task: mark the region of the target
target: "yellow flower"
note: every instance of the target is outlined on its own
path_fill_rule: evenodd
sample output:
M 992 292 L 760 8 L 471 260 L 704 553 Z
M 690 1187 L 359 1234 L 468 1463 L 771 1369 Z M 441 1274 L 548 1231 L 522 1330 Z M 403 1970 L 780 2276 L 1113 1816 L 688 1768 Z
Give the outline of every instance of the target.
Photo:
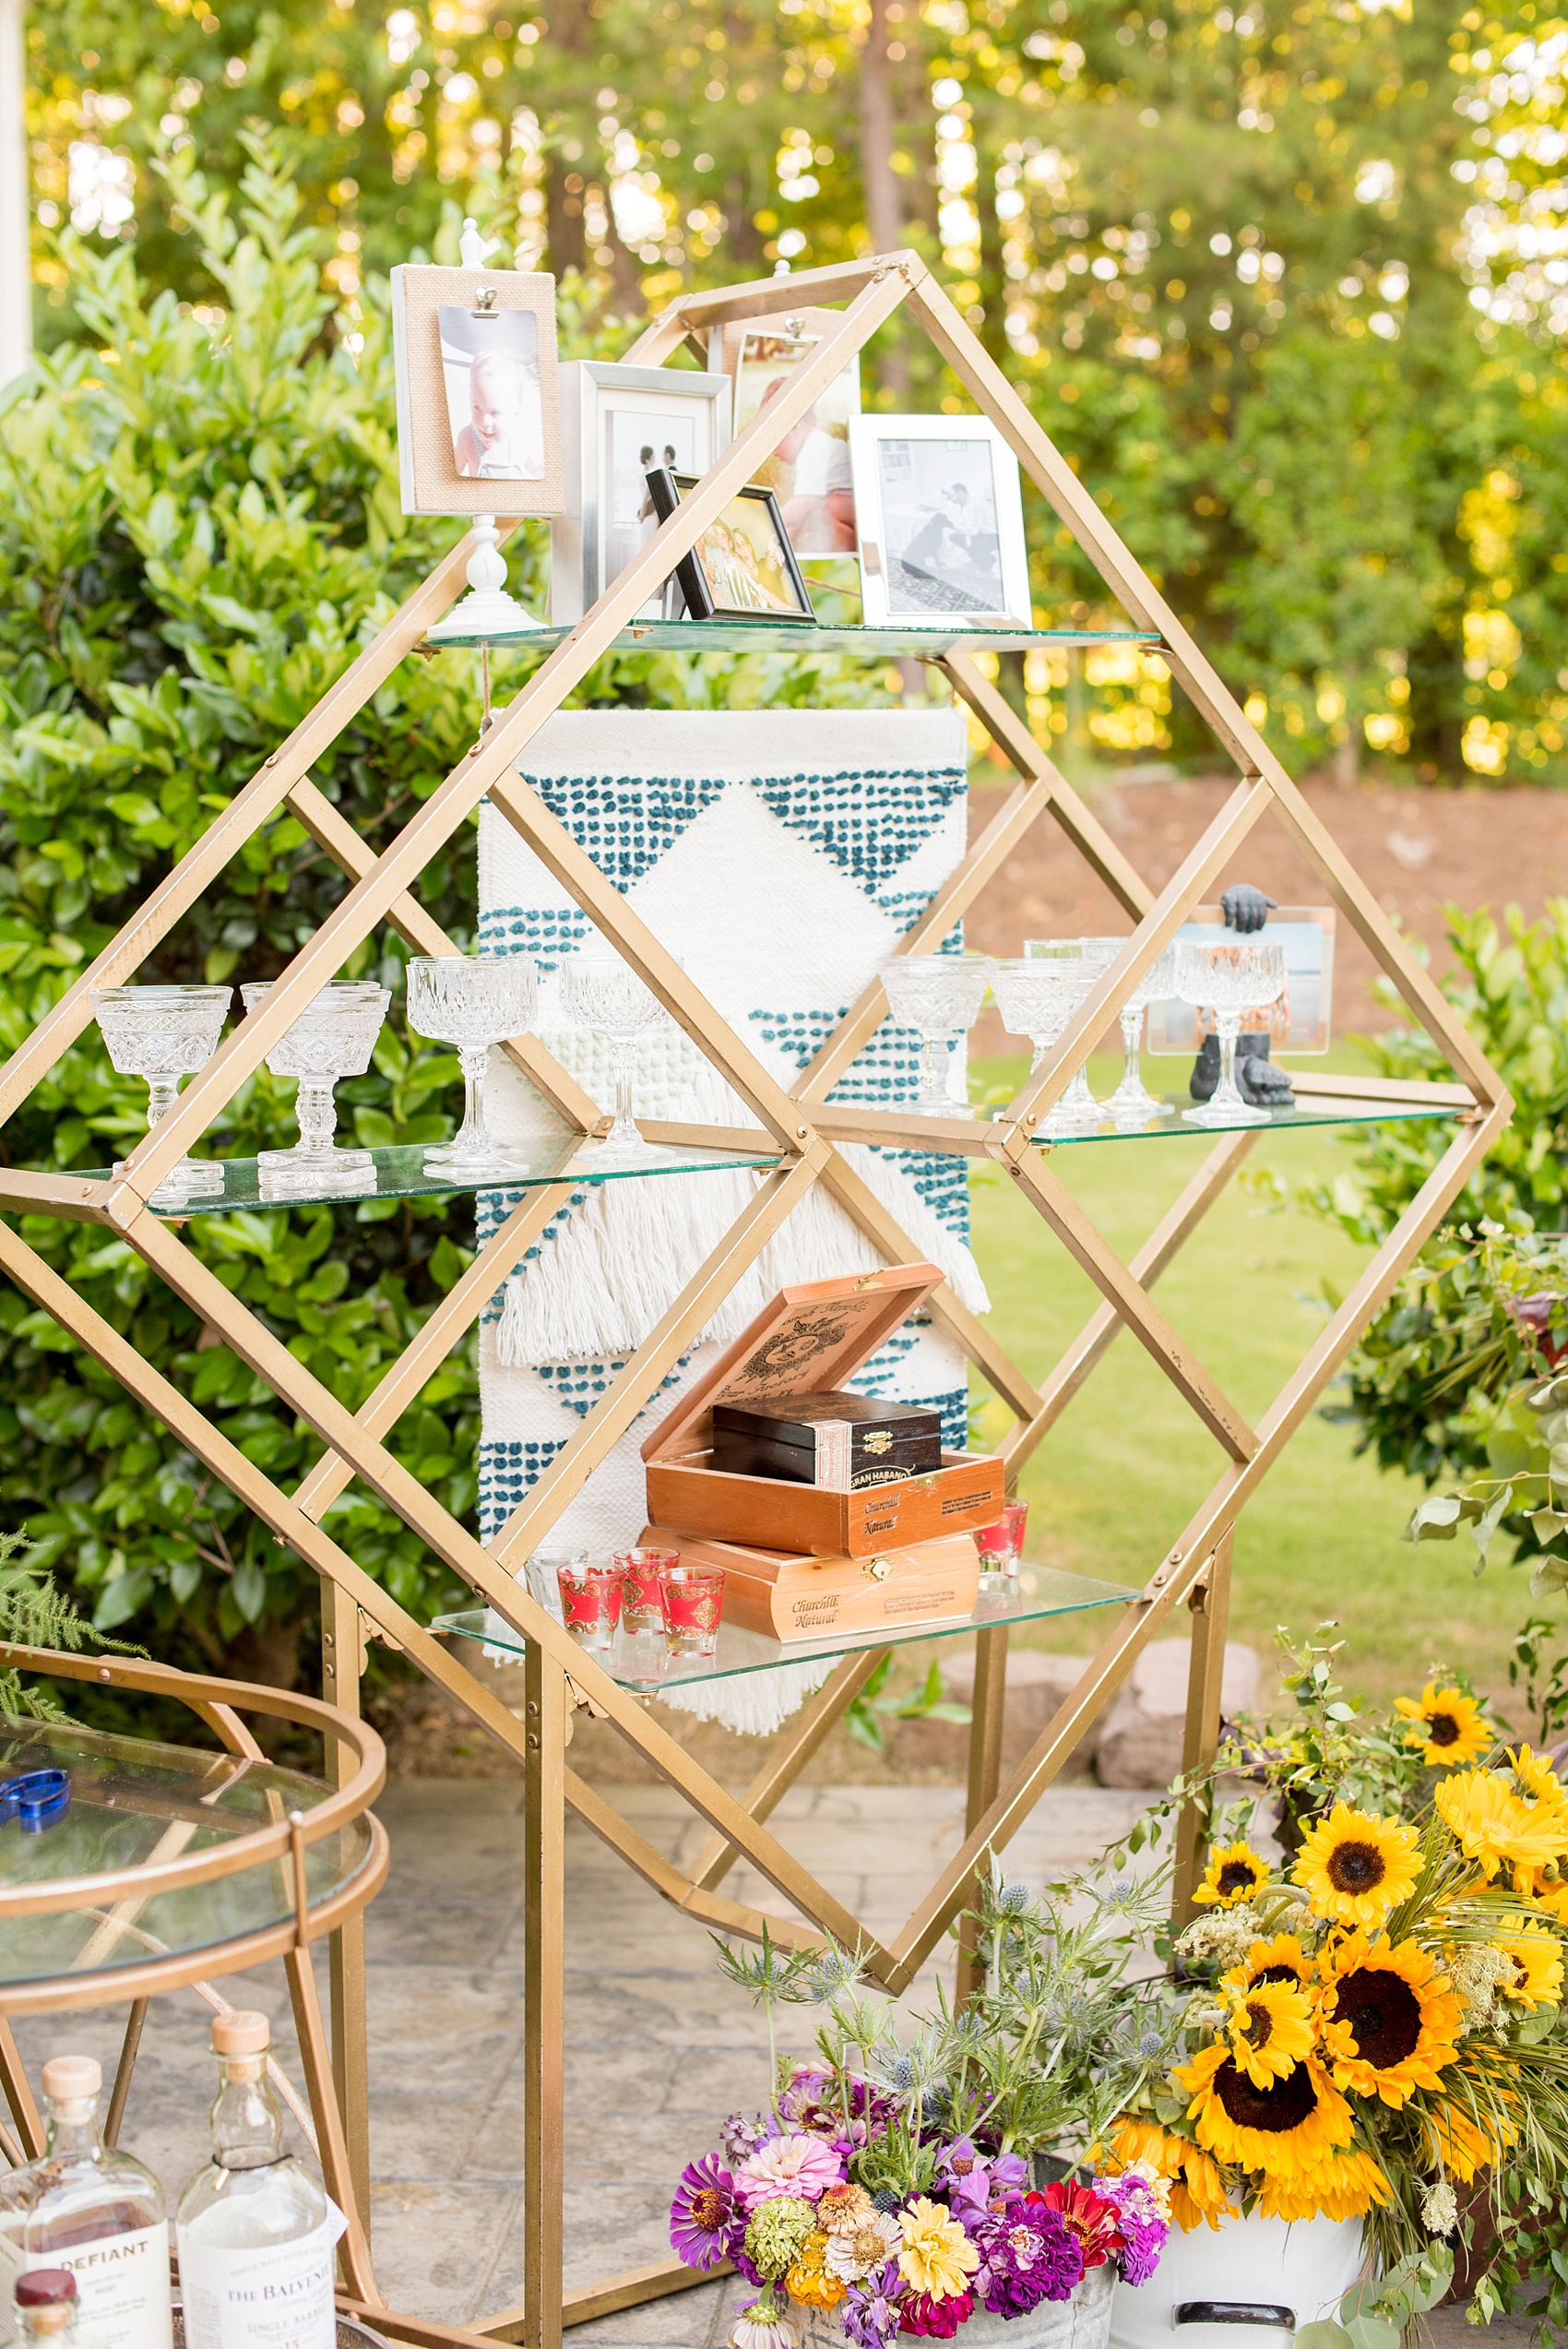
M 1559 1861 L 1568 1851 L 1568 1788 L 1558 1775 L 1549 1756 L 1534 1754 L 1526 1744 L 1509 1755 L 1517 1791 L 1532 1810 L 1538 1827 L 1544 1831 L 1555 1831 L 1560 1840 Z M 1550 1862 L 1532 1861 L 1515 1866 L 1515 1888 L 1532 1892 L 1550 1907 L 1558 1904 L 1548 1899 L 1548 1891 L 1561 1884 L 1562 1869 Z M 1550 1882 L 1543 1871 L 1550 1866 L 1553 1869 Z
M 1406 1733 L 1406 1743 L 1422 1747 L 1421 1760 L 1429 1766 L 1451 1768 L 1474 1761 L 1496 1742 L 1495 1732 L 1484 1717 L 1478 1702 L 1456 1687 L 1438 1688 L 1429 1680 L 1419 1701 L 1406 1698 L 1396 1699 L 1394 1711 L 1408 1717 L 1413 1725 Z
M 1323 1954 L 1320 2020 L 1324 2047 L 1337 2088 L 1401 2107 L 1416 2088 L 1437 2089 L 1443 2070 L 1455 2060 L 1464 2006 L 1435 1961 L 1414 1941 L 1371 1946 L 1363 1934 L 1348 1938 Z
M 1568 1831 L 1549 1806 L 1534 1806 L 1512 1791 L 1502 1774 L 1483 1770 L 1471 1770 L 1441 1782 L 1435 1792 L 1435 1807 L 1466 1854 L 1476 1862 L 1490 1881 L 1504 1861 L 1532 1871 L 1541 1869 L 1562 1854 Z
M 1338 2152 L 1318 2167 L 1301 2172 L 1296 2178 L 1267 2177 L 1263 2182 L 1256 2207 L 1259 2215 L 1293 2222 L 1321 2215 L 1335 2220 L 1365 2216 L 1374 2206 L 1386 2204 L 1391 2199 L 1391 2188 L 1379 2162 L 1370 2153 L 1353 2149 Z
M 1313 2010 L 1301 1985 L 1291 1983 L 1258 1983 L 1230 1994 L 1230 2009 L 1226 2033 L 1235 2061 L 1255 2085 L 1261 2088 L 1287 2076 L 1297 2063 L 1311 2053 L 1313 2045 Z
M 1498 1937 L 1497 1947 L 1513 1961 L 1514 1972 L 1498 1985 L 1503 1996 L 1529 2009 L 1561 2004 L 1563 1982 L 1563 1960 L 1554 1935 L 1529 1928 L 1520 1933 Z
M 1280 1934 L 1266 1941 L 1259 1939 L 1250 1945 L 1243 1961 L 1222 1975 L 1220 1985 L 1222 1991 L 1241 1991 L 1260 1984 L 1295 1983 L 1304 1988 L 1315 1983 L 1314 1964 L 1300 1939 L 1292 1934 Z
M 1285 2077 L 1261 2089 L 1246 2077 L 1222 2040 L 1203 2052 L 1190 2066 L 1175 2068 L 1171 2076 L 1193 2098 L 1187 2116 L 1194 2122 L 1198 2143 L 1222 2163 L 1289 2179 L 1317 2167 L 1336 2148 L 1350 2143 L 1354 2127 L 1349 2106 L 1315 2057 L 1302 2058 Z
M 980 2254 L 960 2225 L 944 2209 L 923 2197 L 918 2197 L 898 2215 L 905 2244 L 897 2255 L 900 2272 L 912 2290 L 938 2299 L 957 2295 L 967 2289 L 967 2279 L 980 2265 Z
M 1538 1872 L 1515 1867 L 1514 1881 L 1515 1890 L 1533 1899 L 1538 1908 L 1568 1928 L 1568 1882 L 1560 1876 L 1550 1881 L 1539 1880 L 1531 1885 L 1530 1879 Z
M 1158 2124 L 1124 2115 L 1111 2126 L 1111 2152 L 1102 2155 L 1108 2172 L 1145 2162 L 1170 2182 L 1170 2212 L 1173 2224 L 1186 2233 L 1204 2224 L 1216 2231 L 1224 2218 L 1236 2214 L 1235 2205 L 1229 2201 L 1221 2172 L 1212 2157 L 1189 2140 L 1163 2129 Z
M 845 2296 L 848 2287 L 825 2263 L 829 2237 L 818 2228 L 806 2237 L 794 2261 L 785 2275 L 785 2287 L 790 2297 L 802 2305 L 830 2310 Z
M 1445 2101 L 1422 2115 L 1428 2148 L 1428 2166 L 1444 2171 L 1461 2183 L 1470 2183 L 1479 2169 L 1495 2166 L 1503 2152 L 1516 2141 L 1517 2131 L 1503 2116 L 1496 2116 L 1483 2123 L 1459 2104 L 1455 2085 L 1450 2082 Z
M 1344 1926 L 1374 1928 L 1412 1891 L 1417 1879 L 1418 1830 L 1336 1803 L 1327 1819 L 1319 1821 L 1306 1832 L 1293 1874 L 1295 1882 L 1306 1888 L 1312 1906 L 1321 1917 Z
M 1192 1895 L 1195 1906 L 1218 1905 L 1226 1909 L 1250 1901 L 1268 1881 L 1270 1871 L 1266 1863 L 1243 1842 L 1214 1850 L 1203 1880 Z

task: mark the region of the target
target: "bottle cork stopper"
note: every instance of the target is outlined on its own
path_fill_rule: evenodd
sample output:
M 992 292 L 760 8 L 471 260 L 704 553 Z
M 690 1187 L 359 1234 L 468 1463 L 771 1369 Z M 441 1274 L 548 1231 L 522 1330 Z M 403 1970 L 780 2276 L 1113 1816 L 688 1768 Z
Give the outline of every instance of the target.
M 37 2269 L 25 2272 L 17 2279 L 15 2285 L 15 2302 L 21 2307 L 45 2307 L 76 2301 L 77 2289 L 74 2274 L 66 2269 Z
M 257 2010 L 238 2009 L 214 2019 L 211 2028 L 211 2043 L 215 2053 L 224 2057 L 244 2057 L 264 2054 L 270 2045 L 270 2024 L 267 2015 Z
M 96 2098 L 101 2092 L 102 2083 L 101 2065 L 96 2060 L 87 2057 L 63 2056 L 51 2058 L 43 2066 L 42 2077 L 45 2096 L 53 2101 L 71 2101 Z

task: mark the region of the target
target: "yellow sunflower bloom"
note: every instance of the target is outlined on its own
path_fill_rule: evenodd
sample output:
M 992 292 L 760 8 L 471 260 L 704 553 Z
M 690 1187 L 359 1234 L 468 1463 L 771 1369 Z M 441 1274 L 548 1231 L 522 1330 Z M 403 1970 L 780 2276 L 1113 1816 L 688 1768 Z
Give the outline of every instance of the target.
M 1490 1881 L 1504 1862 L 1533 1871 L 1541 1869 L 1562 1856 L 1564 1830 L 1550 1808 L 1534 1806 L 1513 1792 L 1503 1774 L 1484 1770 L 1471 1770 L 1443 1781 L 1435 1790 L 1435 1808 L 1467 1855 L 1475 1861 Z
M 1395 1711 L 1408 1718 L 1412 1725 L 1406 1732 L 1406 1743 L 1422 1748 L 1422 1762 L 1431 1767 L 1451 1768 L 1474 1762 L 1496 1742 L 1496 1734 L 1476 1700 L 1456 1687 L 1438 1688 L 1429 1680 L 1419 1700 L 1406 1698 L 1396 1699 Z
M 1237 2065 L 1261 2089 L 1287 2076 L 1298 2062 L 1312 2053 L 1314 2038 L 1312 2006 L 1300 1984 L 1277 1982 L 1257 1983 L 1230 1995 L 1230 2011 L 1225 2033 Z
M 1479 2169 L 1495 2166 L 1507 2148 L 1516 2141 L 1517 2131 L 1503 2116 L 1484 2126 L 1458 2103 L 1452 2092 L 1446 2101 L 1422 2115 L 1430 2166 L 1443 2170 L 1464 2185 L 1471 2182 Z
M 1350 2107 L 1316 2058 L 1309 2055 L 1284 2078 L 1259 2089 L 1240 2068 L 1224 2040 L 1205 2050 L 1192 2064 L 1173 2069 L 1172 2078 L 1193 2097 L 1188 2112 L 1200 2145 L 1220 2162 L 1289 2179 L 1322 2164 L 1336 2148 L 1349 2144 L 1354 2132 Z
M 1416 2088 L 1438 2088 L 1443 2070 L 1457 2058 L 1463 2003 L 1432 1957 L 1413 1941 L 1372 1947 L 1364 1935 L 1355 1935 L 1323 1954 L 1319 2019 L 1324 2050 L 1337 2088 L 1401 2107 Z
M 1532 1883 L 1530 1879 L 1538 1877 L 1538 1871 L 1515 1868 L 1514 1885 L 1516 1891 L 1532 1899 L 1538 1908 L 1568 1928 L 1568 1882 L 1560 1875 L 1551 1881 L 1540 1880 Z
M 956 2296 L 966 2290 L 968 2279 L 979 2266 L 980 2255 L 961 2226 L 943 2207 L 919 2196 L 897 2216 L 905 2242 L 897 2256 L 900 2272 L 912 2290 L 938 2299 Z
M 1267 1864 L 1243 1842 L 1214 1850 L 1203 1880 L 1193 1893 L 1194 1905 L 1229 1908 L 1250 1901 L 1269 1881 L 1270 1870 Z
M 1369 2152 L 1353 2149 L 1339 2152 L 1324 2164 L 1290 2179 L 1271 2176 L 1264 2179 L 1255 2207 L 1259 2215 L 1292 2222 L 1308 2220 L 1320 2215 L 1336 2220 L 1363 2217 L 1374 2207 L 1388 2204 L 1392 2191 L 1380 2163 Z
M 849 2286 L 825 2264 L 829 2237 L 819 2228 L 808 2236 L 785 2277 L 785 2288 L 791 2298 L 804 2306 L 830 2310 L 844 2297 Z
M 1568 1852 L 1568 1788 L 1558 1775 L 1549 1755 L 1536 1755 L 1527 1745 L 1509 1754 L 1517 1793 L 1529 1807 L 1543 1837 L 1555 1833 L 1560 1846 L 1554 1860 L 1535 1860 L 1515 1865 L 1515 1887 L 1543 1900 L 1561 1886 L 1564 1872 L 1561 1863 Z M 1568 1916 L 1568 1910 L 1552 1899 L 1546 1903 Z
M 1532 2010 L 1539 2006 L 1556 2006 L 1562 2002 L 1564 1972 L 1562 1956 L 1555 1936 L 1533 1929 L 1498 1938 L 1497 1947 L 1513 1961 L 1514 1974 L 1503 1978 L 1498 1985 L 1504 1997 Z
M 1306 1889 L 1313 1910 L 1328 1921 L 1353 1927 L 1376 1928 L 1412 1890 L 1417 1880 L 1418 1830 L 1336 1803 L 1327 1819 L 1319 1821 L 1305 1834 L 1292 1877 Z
M 1221 1991 L 1242 1990 L 1259 1984 L 1297 1982 L 1303 1988 L 1315 1983 L 1315 1965 L 1299 1938 L 1292 1934 L 1280 1934 L 1269 1939 L 1253 1942 L 1242 1963 L 1226 1972 L 1220 1981 Z
M 1106 2168 L 1113 2173 L 1136 2162 L 1147 2163 L 1158 2175 L 1170 2180 L 1170 2211 L 1172 2222 L 1182 2232 L 1193 2232 L 1202 2224 L 1216 2231 L 1225 2218 L 1238 2214 L 1229 2197 L 1219 2165 L 1190 2140 L 1165 2130 L 1158 2124 L 1128 2115 L 1116 2121 L 1111 2129 L 1111 2152 L 1104 2156 Z

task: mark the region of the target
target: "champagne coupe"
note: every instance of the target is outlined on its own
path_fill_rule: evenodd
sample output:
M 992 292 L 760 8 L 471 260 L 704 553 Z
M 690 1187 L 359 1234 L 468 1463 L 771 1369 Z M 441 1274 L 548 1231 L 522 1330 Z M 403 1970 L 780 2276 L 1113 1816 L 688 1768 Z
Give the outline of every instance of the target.
M 577 1027 L 605 1034 L 611 1043 L 616 1091 L 616 1109 L 612 1127 L 595 1154 L 597 1163 L 611 1156 L 627 1157 L 647 1148 L 632 1114 L 638 1037 L 669 1022 L 669 1014 L 632 968 L 610 951 L 580 950 L 559 965 L 565 1015 Z
M 1212 1011 L 1220 1048 L 1220 1079 L 1212 1099 L 1182 1113 L 1186 1120 L 1203 1126 L 1224 1127 L 1270 1123 L 1268 1112 L 1246 1103 L 1235 1082 L 1235 1052 L 1244 1015 L 1267 1008 L 1283 995 L 1288 981 L 1282 944 L 1248 939 L 1209 944 L 1179 939 L 1176 949 L 1175 994 L 1196 1009 Z
M 536 1012 L 537 975 L 533 960 L 523 954 L 416 958 L 408 964 L 408 1025 L 419 1035 L 457 1046 L 465 1086 L 465 1112 L 461 1128 L 448 1144 L 425 1151 L 426 1168 L 457 1176 L 505 1173 L 512 1162 L 487 1131 L 484 1116 L 484 1087 L 491 1046 L 531 1029 Z
M 1115 1122 L 1122 1126 L 1139 1126 L 1165 1113 L 1165 1104 L 1151 1095 L 1142 1082 L 1139 1065 L 1139 1051 L 1146 1010 L 1150 1005 L 1169 1000 L 1175 994 L 1174 950 L 1168 947 L 1123 1004 L 1120 1019 L 1126 1055 L 1123 1078 L 1105 1106 Z
M 1004 1023 L 1011 1032 L 1028 1036 L 1034 1055 L 1030 1075 L 1036 1074 L 1048 1051 L 1057 1042 L 1078 999 L 1076 961 L 1064 957 L 1046 956 L 996 960 L 992 965 L 992 984 Z M 1077 1130 L 1077 1120 L 1062 1116 L 1062 1104 L 1056 1105 L 1037 1131 L 1043 1138 Z
M 333 1090 L 338 1079 L 365 1073 L 390 1001 L 388 990 L 370 983 L 330 984 L 313 999 L 266 1056 L 272 1075 L 298 1079 L 296 1111 L 301 1139 L 291 1149 L 259 1151 L 257 1163 L 267 1182 L 299 1189 L 341 1186 L 365 1189 L 367 1175 L 374 1180 L 374 1162 L 369 1150 L 337 1146 L 332 1139 L 338 1123 Z M 241 992 L 247 1015 L 264 1002 L 272 982 L 244 984 Z
M 968 1115 L 968 1102 L 956 1097 L 956 1061 L 950 1050 L 977 1019 L 991 974 L 990 961 L 981 956 L 937 955 L 894 956 L 878 966 L 893 1019 L 918 1031 L 921 1041 L 920 1093 L 913 1106 L 918 1114 L 936 1115 Z
M 1060 960 L 1074 967 L 1075 993 L 1072 1008 L 1075 1011 L 1089 996 L 1104 972 L 1116 959 L 1128 941 L 1121 937 L 1085 937 L 1063 940 L 1025 940 L 1025 956 L 1030 959 Z M 1059 1135 L 1099 1125 L 1104 1114 L 1088 1083 L 1087 1065 L 1081 1063 L 1043 1130 Z
M 180 1076 L 198 1072 L 213 1055 L 231 1007 L 232 989 L 226 984 L 114 985 L 91 992 L 92 1007 L 113 1067 L 118 1074 L 142 1077 L 148 1086 L 148 1121 L 149 1131 L 177 1101 Z M 160 1207 L 187 1196 L 222 1192 L 225 1177 L 221 1163 L 196 1161 L 185 1155 L 174 1164 L 152 1196 Z M 114 1174 L 124 1174 L 125 1162 L 115 1162 Z

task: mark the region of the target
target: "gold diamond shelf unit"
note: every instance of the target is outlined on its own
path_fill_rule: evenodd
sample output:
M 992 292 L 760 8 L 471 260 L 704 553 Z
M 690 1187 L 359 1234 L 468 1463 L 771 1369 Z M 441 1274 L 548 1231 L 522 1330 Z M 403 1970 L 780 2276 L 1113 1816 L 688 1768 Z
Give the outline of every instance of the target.
M 1506 1124 L 1512 1104 L 1499 1079 L 1206 659 L 918 257 L 897 255 L 682 299 L 652 321 L 624 356 L 659 365 L 720 321 L 767 317 L 808 302 L 844 305 L 837 327 L 529 681 L 384 853 L 374 856 L 310 779 L 310 767 L 461 591 L 467 541 L 436 567 L 0 1071 L 0 1116 L 11 1115 L 91 1020 L 90 989 L 127 980 L 255 830 L 285 804 L 351 882 L 340 902 L 116 1177 L 0 1172 L 0 1210 L 91 1220 L 119 1233 L 325 1442 L 325 1455 L 291 1494 L 261 1473 L 3 1222 L 0 1266 L 323 1578 L 323 1694 L 353 1706 L 367 1627 L 399 1647 L 524 1766 L 527 1830 L 525 2304 L 459 2331 L 390 2310 L 359 2281 L 343 2297 L 386 2334 L 420 2344 L 511 2340 L 553 2349 L 563 2328 L 692 2283 L 673 2258 L 589 2288 L 562 2291 L 564 1827 L 570 1810 L 665 1897 L 707 1926 L 754 1938 L 763 1915 L 718 1890 L 738 1858 L 760 1872 L 792 1914 L 770 1928 L 791 1947 L 832 1938 L 862 1950 L 867 1974 L 894 1992 L 906 1986 L 966 1906 L 977 1874 L 1009 1840 L 1150 1640 L 1183 1607 L 1192 1626 L 1187 1762 L 1211 1755 L 1218 1727 L 1231 1537 L 1236 1520 L 1342 1359 Z M 1122 955 L 997 1122 L 832 1105 L 826 1099 L 887 1012 L 874 981 L 788 1091 L 776 1082 L 516 770 L 519 755 L 742 484 L 878 328 L 903 305 L 930 337 L 1235 763 L 1237 787 L 1163 891 L 1147 887 L 974 660 L 980 639 L 904 643 L 944 674 L 1017 771 L 1018 787 L 901 942 L 904 952 L 934 950 L 1035 822 L 1051 817 L 1136 924 Z M 995 1161 L 1099 1289 L 1103 1302 L 1038 1387 L 946 1289 L 932 1308 L 1015 1417 L 1004 1452 L 1016 1473 L 1123 1326 L 1146 1350 L 1218 1447 L 1217 1481 L 1105 1637 L 1077 1686 L 1005 1784 L 999 1772 L 1006 1624 L 979 1630 L 966 1839 L 895 1938 L 871 1935 L 767 1830 L 767 1816 L 875 1667 L 880 1650 L 846 1655 L 742 1799 L 732 1796 L 529 1597 L 515 1575 L 797 1202 L 822 1182 L 889 1263 L 921 1256 L 840 1151 L 846 1140 L 911 1146 Z M 483 1546 L 393 1458 L 384 1439 L 581 1176 L 578 1159 L 541 1174 L 357 1415 L 347 1411 L 220 1283 L 148 1196 L 353 948 L 386 922 L 422 955 L 452 950 L 413 893 L 423 868 L 486 794 L 652 989 L 756 1119 L 735 1130 L 656 1122 L 644 1129 L 661 1151 L 762 1161 L 755 1196 L 493 1541 Z M 1258 1128 L 1226 1134 L 1130 1263 L 1118 1258 L 1032 1138 L 1099 1033 L 1268 810 L 1281 822 L 1455 1071 L 1451 1086 L 1295 1077 L 1304 1115 L 1446 1116 L 1455 1132 L 1430 1176 L 1269 1409 L 1252 1425 L 1157 1307 L 1150 1288 L 1245 1157 Z M 319 1522 L 330 1501 L 358 1476 L 524 1641 L 521 1718 L 464 1668 L 450 1646 L 394 1603 Z M 607 1720 L 708 1823 L 713 1835 L 688 1874 L 671 1865 L 566 1763 L 569 1713 L 582 1705 Z M 349 1926 L 333 1938 L 334 2059 L 361 2210 L 368 2194 L 362 1938 Z M 529 1036 L 505 1049 L 586 1141 L 606 1127 L 599 1105 Z M 1202 1819 L 1189 1815 L 1179 1843 L 1177 1901 L 1186 1900 L 1201 1852 Z

